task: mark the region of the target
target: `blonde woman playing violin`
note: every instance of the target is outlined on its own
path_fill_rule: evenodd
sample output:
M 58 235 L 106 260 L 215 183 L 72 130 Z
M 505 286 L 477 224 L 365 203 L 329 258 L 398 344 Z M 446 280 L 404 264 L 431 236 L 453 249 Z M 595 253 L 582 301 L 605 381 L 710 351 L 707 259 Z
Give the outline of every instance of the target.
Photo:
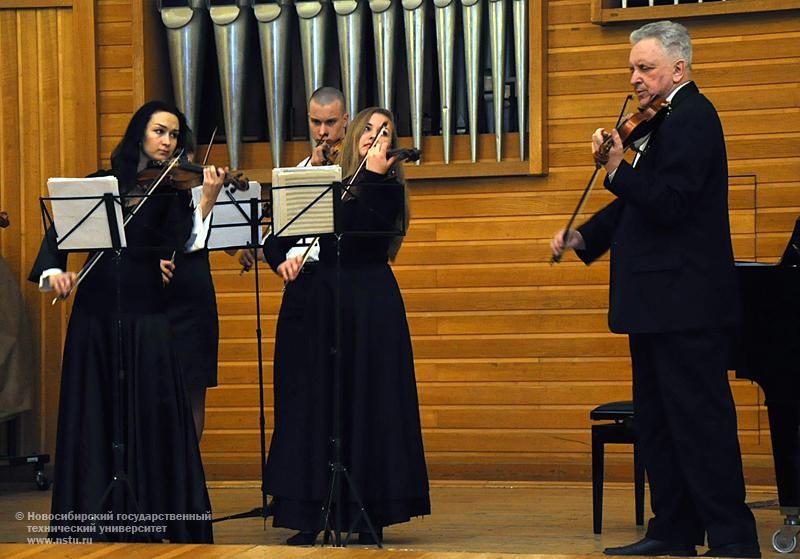
M 343 460 L 380 539 L 383 527 L 430 513 L 427 475 L 422 443 L 412 350 L 402 296 L 389 263 L 398 253 L 408 221 L 407 195 L 402 169 L 386 151 L 396 144 L 393 116 L 382 108 L 368 108 L 358 114 L 349 127 L 338 159 L 344 174 L 353 176 L 363 160 L 363 167 L 344 198 L 340 214 L 345 232 L 372 232 L 365 235 L 344 235 L 341 240 L 341 305 L 335 306 L 337 246 L 333 235 L 320 236 L 319 264 L 311 279 L 307 304 L 301 318 L 306 342 L 295 354 L 275 356 L 292 374 L 276 374 L 276 391 L 285 397 L 276 403 L 275 429 L 268 458 L 266 484 L 273 496 L 274 525 L 299 530 L 287 543 L 291 545 L 311 545 L 320 529 L 320 510 L 328 488 L 333 412 L 332 402 L 334 322 L 337 312 L 341 313 L 343 339 L 341 344 Z M 297 266 L 290 266 L 285 247 L 275 242 L 268 246 L 268 261 L 288 283 L 287 294 L 295 282 L 307 280 Z M 344 531 L 357 511 L 354 496 L 345 490 Z M 363 518 L 355 525 L 361 543 L 374 543 Z

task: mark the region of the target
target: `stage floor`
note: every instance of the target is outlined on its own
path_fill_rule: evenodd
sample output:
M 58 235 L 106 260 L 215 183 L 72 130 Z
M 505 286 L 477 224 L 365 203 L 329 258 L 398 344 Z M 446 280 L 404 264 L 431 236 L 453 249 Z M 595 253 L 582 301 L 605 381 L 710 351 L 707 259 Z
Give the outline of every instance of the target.
M 614 483 L 606 484 L 602 535 L 592 534 L 591 488 L 588 483 L 558 483 L 554 482 L 508 483 L 436 482 L 431 487 L 432 515 L 408 523 L 387 528 L 384 533 L 386 552 L 356 544 L 343 551 L 324 548 L 291 548 L 282 544 L 293 531 L 272 528 L 259 519 L 233 520 L 215 524 L 215 546 L 135 544 L 94 545 L 90 546 L 27 545 L 28 538 L 45 536 L 28 528 L 48 523 L 27 520 L 27 514 L 49 512 L 50 493 L 32 489 L 33 484 L 0 484 L 0 543 L 26 545 L 0 545 L 0 557 L 84 556 L 167 557 L 241 557 L 268 556 L 272 558 L 324 557 L 335 552 L 340 559 L 363 559 L 390 554 L 399 559 L 454 559 L 458 557 L 500 557 L 506 554 L 583 556 L 601 554 L 603 547 L 630 543 L 642 537 L 644 529 L 635 525 L 632 484 Z M 260 491 L 252 484 L 216 482 L 209 486 L 215 517 L 245 511 L 260 505 Z M 772 535 L 784 522 L 776 508 L 755 508 L 763 557 L 779 557 L 770 544 Z M 777 498 L 773 488 L 748 488 L 748 502 L 761 502 Z M 24 520 L 15 519 L 21 511 Z

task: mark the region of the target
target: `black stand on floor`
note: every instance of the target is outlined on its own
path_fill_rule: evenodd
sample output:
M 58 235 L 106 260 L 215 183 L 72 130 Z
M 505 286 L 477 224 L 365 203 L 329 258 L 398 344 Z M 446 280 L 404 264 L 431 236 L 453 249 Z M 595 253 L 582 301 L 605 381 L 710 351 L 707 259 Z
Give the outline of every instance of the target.
M 112 477 L 95 510 L 99 514 L 103 512 L 103 507 L 110 495 L 112 504 L 111 511 L 113 515 L 112 522 L 117 522 L 119 512 L 127 512 L 126 499 L 131 503 L 133 512 L 137 513 L 141 512 L 136 496 L 127 474 L 126 454 L 127 448 L 127 438 L 125 434 L 127 430 L 126 420 L 128 416 L 127 379 L 127 373 L 124 362 L 122 329 L 120 272 L 122 255 L 118 236 L 112 234 L 114 242 L 114 255 L 116 287 L 115 292 L 117 323 L 117 348 L 118 352 L 116 382 L 112 382 L 112 398 L 114 407 L 113 416 L 113 437 L 112 442 L 113 472 Z M 145 541 L 150 542 L 154 541 L 148 534 Z M 110 222 L 115 230 L 116 220 L 112 223 L 110 218 Z
M 318 531 L 314 538 L 313 545 L 319 532 L 323 532 L 323 544 L 333 543 L 337 547 L 346 546 L 359 520 L 363 517 L 378 547 L 382 546 L 353 481 L 342 460 L 342 426 L 341 315 L 341 240 L 343 233 L 336 215 L 343 198 L 344 189 L 341 182 L 315 184 L 273 185 L 273 212 L 286 218 L 286 223 L 277 225 L 274 234 L 279 238 L 294 224 L 293 230 L 289 234 L 304 237 L 310 237 L 333 233 L 336 240 L 336 265 L 334 305 L 335 312 L 333 356 L 334 360 L 332 432 L 329 440 L 331 447 L 329 467 L 330 473 L 327 498 L 323 504 Z M 343 483 L 347 483 L 360 511 L 353 520 L 343 542 L 342 538 L 342 510 L 348 505 L 343 496 Z M 313 219 L 308 223 L 299 220 L 314 206 L 325 206 L 321 213 L 330 216 L 326 230 L 321 230 L 318 222 Z M 281 212 L 281 204 L 286 204 L 286 208 L 293 207 L 303 208 L 290 217 Z M 309 196 L 307 187 L 319 189 Z M 276 198 L 275 193 L 286 190 L 282 195 Z
M 333 545 L 337 547 L 347 546 L 351 536 L 359 521 L 363 517 L 378 548 L 383 548 L 381 542 L 356 488 L 342 460 L 342 389 L 341 344 L 342 329 L 341 318 L 341 232 L 335 233 L 336 245 L 335 297 L 334 304 L 335 313 L 334 344 L 333 352 L 334 362 L 333 427 L 330 439 L 331 449 L 330 475 L 328 497 L 323 506 L 322 513 L 321 527 L 324 532 L 323 543 L 329 543 L 333 536 Z M 358 512 L 352 520 L 344 540 L 342 541 L 342 510 L 347 504 L 343 499 L 342 482 L 346 482 L 358 508 Z M 334 522 L 331 526 L 331 511 L 335 503 Z
M 80 228 L 100 206 L 104 206 L 110 235 L 111 247 L 104 247 L 90 258 L 92 265 L 84 268 L 86 274 L 105 253 L 105 250 L 113 249 L 113 255 L 115 271 L 115 291 L 117 368 L 115 372 L 115 379 L 110 383 L 111 387 L 113 407 L 113 429 L 111 446 L 113 467 L 112 477 L 94 509 L 99 519 L 108 520 L 103 513 L 111 513 L 111 523 L 117 523 L 120 515 L 130 509 L 125 505 L 130 502 L 133 513 L 141 512 L 135 493 L 128 477 L 126 456 L 127 448 L 127 420 L 128 416 L 127 375 L 124 358 L 121 281 L 121 264 L 124 249 L 115 204 L 121 204 L 122 197 L 116 192 L 106 192 L 101 197 L 74 197 L 77 201 L 89 198 L 95 198 L 99 201 L 57 242 L 58 246 L 68 237 Z M 41 198 L 42 211 L 46 222 L 49 217 L 44 201 L 53 198 Z M 98 248 L 88 246 L 69 249 L 75 251 L 92 250 Z M 110 497 L 111 511 L 103 509 Z M 101 520 L 95 520 L 92 524 L 96 529 Z M 145 541 L 154 541 L 148 534 Z M 140 197 L 147 198 L 152 194 L 147 194 Z
M 260 248 L 259 227 L 261 220 L 261 209 L 259 204 L 260 200 L 253 198 L 250 202 L 250 212 L 247 218 L 251 228 L 251 238 L 246 248 L 255 254 L 254 263 L 256 314 L 256 329 L 259 396 L 260 455 L 261 477 L 261 506 L 243 512 L 212 519 L 213 523 L 229 520 L 248 518 L 262 518 L 266 527 L 266 520 L 272 514 L 267 499 L 268 491 L 266 485 L 266 436 L 263 365 L 259 271 L 259 252 Z M 231 197 L 234 204 L 239 203 Z

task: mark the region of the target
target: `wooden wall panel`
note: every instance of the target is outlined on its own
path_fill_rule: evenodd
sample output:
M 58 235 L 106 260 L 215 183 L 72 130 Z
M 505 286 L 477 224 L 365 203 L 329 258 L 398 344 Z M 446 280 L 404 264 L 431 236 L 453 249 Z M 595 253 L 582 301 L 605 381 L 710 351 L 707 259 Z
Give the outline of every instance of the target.
M 142 57 L 140 51 L 134 52 L 134 0 L 97 0 L 97 19 L 98 117 L 99 136 L 98 155 L 103 167 L 108 167 L 110 154 L 113 149 L 121 139 L 126 125 L 134 111 L 141 103 L 142 94 L 135 94 L 134 89 L 136 61 Z M 148 5 L 148 9 L 155 10 L 154 5 Z
M 24 437 L 23 450 L 53 451 L 54 445 L 62 343 L 67 314 L 66 306 L 53 307 L 26 278 L 37 252 L 43 231 L 39 197 L 47 195 L 46 180 L 54 176 L 74 176 L 96 165 L 95 81 L 93 75 L 94 62 L 93 5 L 88 1 L 60 3 L 58 7 L 36 7 L 20 2 L 18 7 L 7 2 L 0 11 L 0 59 L 4 60 L 0 74 L 0 168 L 0 208 L 10 213 L 11 226 L 0 233 L 0 252 L 17 278 L 27 302 L 27 309 L 37 343 L 37 358 L 41 370 L 31 372 L 31 381 L 37 389 L 33 412 L 23 416 Z M 76 59 L 87 63 L 79 79 L 75 69 Z

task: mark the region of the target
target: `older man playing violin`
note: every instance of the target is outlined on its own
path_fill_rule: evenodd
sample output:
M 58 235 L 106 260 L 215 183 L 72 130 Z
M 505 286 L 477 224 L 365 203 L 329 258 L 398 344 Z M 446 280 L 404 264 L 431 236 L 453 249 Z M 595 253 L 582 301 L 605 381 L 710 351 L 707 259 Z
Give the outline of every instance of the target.
M 632 362 L 634 407 L 641 452 L 650 483 L 653 514 L 645 538 L 635 543 L 604 550 L 609 555 L 655 555 L 694 556 L 707 535 L 709 548 L 705 556 L 760 557 L 754 518 L 746 505 L 735 407 L 726 376 L 732 329 L 739 320 L 739 305 L 729 226 L 727 162 L 723 131 L 716 111 L 691 80 L 692 45 L 686 28 L 667 21 L 648 24 L 631 33 L 630 82 L 642 108 L 661 98 L 670 102 L 669 113 L 646 139 L 631 165 L 623 159 L 623 148 L 617 130 L 610 131 L 611 142 L 603 145 L 609 133 L 599 128 L 592 136 L 593 153 L 608 173 L 603 185 L 617 198 L 575 231 L 557 233 L 550 244 L 555 255 L 572 248 L 587 265 L 611 250 L 609 325 L 613 332 L 628 334 Z

